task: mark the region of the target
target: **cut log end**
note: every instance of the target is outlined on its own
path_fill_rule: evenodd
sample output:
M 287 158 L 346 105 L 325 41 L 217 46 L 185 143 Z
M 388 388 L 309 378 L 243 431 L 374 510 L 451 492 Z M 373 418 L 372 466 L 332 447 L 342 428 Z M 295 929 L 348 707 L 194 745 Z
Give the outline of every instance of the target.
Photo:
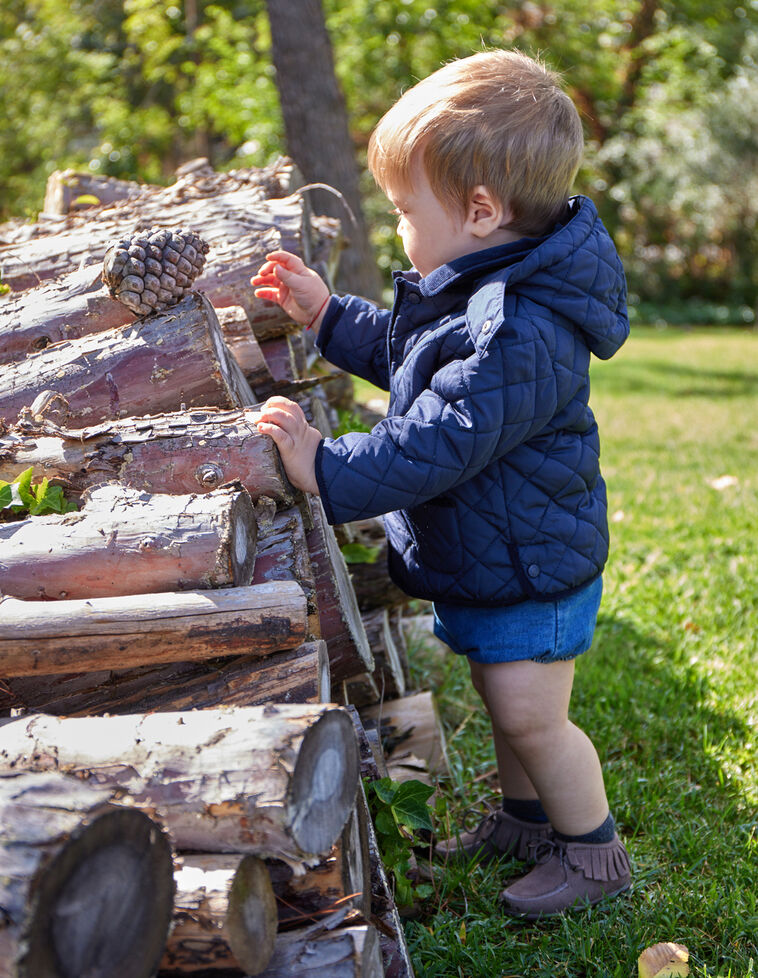
M 303 739 L 293 776 L 291 802 L 293 814 L 292 826 L 293 834 L 302 850 L 314 853 L 324 853 L 329 850 L 344 826 L 354 803 L 360 768 L 360 761 L 354 728 L 348 713 L 331 709 L 310 727 Z
M 173 871 L 171 851 L 166 836 L 148 816 L 138 810 L 122 809 L 106 812 L 78 831 L 54 859 L 41 880 L 27 934 L 28 951 L 20 963 L 18 978 L 68 978 L 74 974 L 91 978 L 146 978 L 156 970 L 170 924 L 173 895 Z
M 257 526 L 254 507 L 249 494 L 244 491 L 239 493 L 232 504 L 231 517 L 231 525 L 233 529 L 233 538 L 230 549 L 233 581 L 235 586 L 246 586 L 250 584 L 253 578 L 255 564 L 256 550 Z
M 270 876 L 264 861 L 249 854 L 243 858 L 238 866 L 231 884 L 226 925 L 230 947 L 241 968 L 251 975 L 257 975 L 265 969 L 273 954 L 278 924 L 278 916 L 276 900 Z

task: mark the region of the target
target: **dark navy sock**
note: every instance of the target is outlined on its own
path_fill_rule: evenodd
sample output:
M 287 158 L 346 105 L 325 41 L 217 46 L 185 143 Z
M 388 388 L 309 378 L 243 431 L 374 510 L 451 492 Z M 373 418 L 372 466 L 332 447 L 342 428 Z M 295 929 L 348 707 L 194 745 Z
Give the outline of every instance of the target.
M 555 836 L 562 841 L 589 844 L 598 844 L 607 843 L 613 840 L 615 832 L 615 823 L 612 815 L 610 813 L 602 824 L 592 831 L 581 835 L 567 835 L 556 831 Z
M 515 799 L 503 797 L 502 802 L 502 808 L 509 815 L 520 820 L 538 823 L 547 823 L 549 820 L 539 799 Z

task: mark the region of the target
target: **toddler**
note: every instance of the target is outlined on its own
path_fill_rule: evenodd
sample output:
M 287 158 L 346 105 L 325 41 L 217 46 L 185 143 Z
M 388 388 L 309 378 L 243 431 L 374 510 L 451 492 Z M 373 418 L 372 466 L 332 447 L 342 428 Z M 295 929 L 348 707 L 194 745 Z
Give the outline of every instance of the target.
M 390 575 L 409 595 L 433 601 L 436 634 L 469 662 L 472 680 L 491 719 L 503 804 L 477 827 L 437 846 L 445 855 L 513 856 L 535 863 L 528 873 L 503 889 L 504 911 L 531 920 L 595 902 L 629 888 L 630 862 L 610 815 L 598 756 L 589 738 L 567 718 L 576 658 L 591 646 L 608 549 L 605 487 L 599 469 L 598 427 L 588 404 L 590 355 L 611 358 L 628 336 L 624 273 L 615 249 L 590 199 L 569 194 L 583 151 L 582 127 L 575 106 L 546 67 L 520 53 L 494 50 L 449 63 L 405 93 L 380 121 L 370 140 L 368 162 L 374 178 L 393 204 L 411 271 L 394 272 L 394 303 L 389 311 L 359 297 L 331 295 L 321 278 L 291 253 L 273 252 L 252 281 L 259 296 L 279 303 L 293 319 L 314 329 L 324 358 L 390 392 L 388 414 L 372 431 L 323 439 L 296 403 L 274 396 L 265 405 L 258 429 L 274 438 L 292 484 L 320 496 L 329 521 L 338 524 L 383 514 L 388 538 Z

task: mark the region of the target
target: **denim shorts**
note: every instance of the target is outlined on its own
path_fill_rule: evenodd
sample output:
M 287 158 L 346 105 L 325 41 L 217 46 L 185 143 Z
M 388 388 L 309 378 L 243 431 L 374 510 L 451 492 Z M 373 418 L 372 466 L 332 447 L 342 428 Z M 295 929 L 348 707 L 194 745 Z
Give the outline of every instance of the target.
M 483 664 L 528 660 L 545 663 L 572 659 L 590 649 L 602 593 L 602 577 L 598 577 L 578 591 L 554 601 L 540 602 L 531 600 L 505 607 L 472 607 L 434 602 L 434 633 L 455 652 Z

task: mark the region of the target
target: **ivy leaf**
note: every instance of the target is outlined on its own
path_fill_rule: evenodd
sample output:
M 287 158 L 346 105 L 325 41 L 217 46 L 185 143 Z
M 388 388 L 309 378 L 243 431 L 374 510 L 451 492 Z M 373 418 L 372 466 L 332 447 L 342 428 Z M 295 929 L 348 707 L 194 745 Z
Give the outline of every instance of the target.
M 378 798 L 387 804 L 392 804 L 398 790 L 399 786 L 388 777 L 384 777 L 371 783 L 371 787 Z
M 11 484 L 0 480 L 0 509 L 8 508 L 12 505 L 13 493 Z
M 427 800 L 434 791 L 433 787 L 416 780 L 409 780 L 401 784 L 398 789 L 392 805 L 395 816 L 399 822 L 413 829 L 424 829 L 433 830 Z
M 33 474 L 33 467 L 29 467 L 17 476 L 13 483 L 11 484 L 14 495 L 14 506 L 31 510 L 35 503 L 35 498 L 31 488 L 31 482 Z

